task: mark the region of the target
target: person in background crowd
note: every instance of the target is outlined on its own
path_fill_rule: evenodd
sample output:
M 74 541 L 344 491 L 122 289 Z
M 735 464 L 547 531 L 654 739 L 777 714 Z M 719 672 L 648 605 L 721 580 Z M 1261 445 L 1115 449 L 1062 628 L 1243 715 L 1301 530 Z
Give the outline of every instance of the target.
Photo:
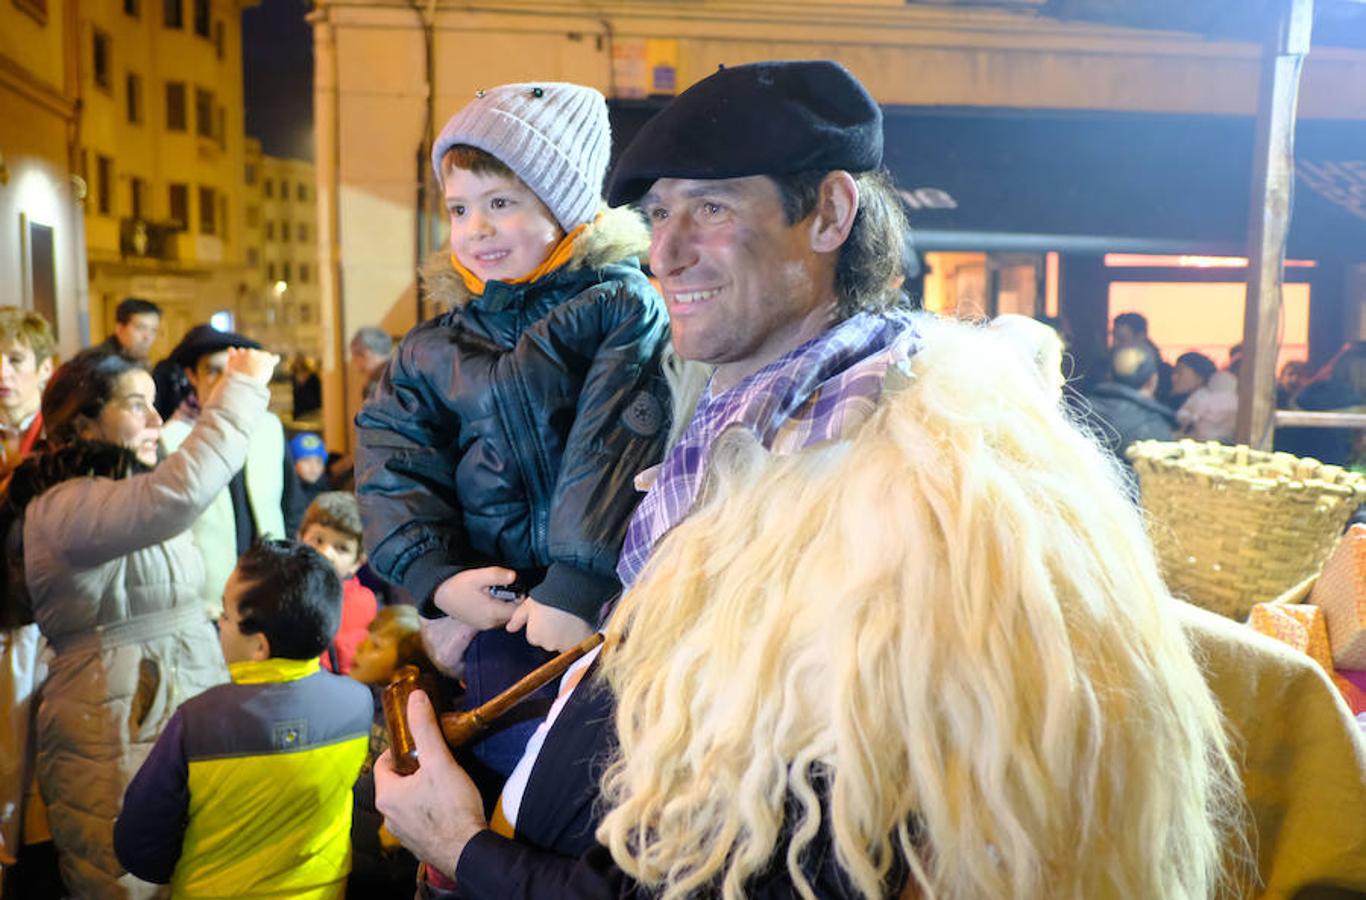
M 451 223 L 450 248 L 430 261 L 423 282 L 450 310 L 410 331 L 381 377 L 376 391 L 357 417 L 357 480 L 371 564 L 382 577 L 408 590 L 429 619 L 448 614 L 467 628 L 465 703 L 472 707 L 494 697 L 547 658 L 542 649 L 565 650 L 590 634 L 602 608 L 621 588 L 614 569 L 634 500 L 629 488 L 634 474 L 659 460 L 668 430 L 667 391 L 659 364 L 667 338 L 666 310 L 637 263 L 649 240 L 638 214 L 628 210 L 602 211 L 601 190 L 611 144 L 606 99 L 595 90 L 570 83 L 503 85 L 484 91 L 448 121 L 433 147 L 432 164 L 442 184 Z M 470 751 L 501 780 L 515 765 L 536 722 L 527 716 L 494 729 Z M 492 596 L 517 581 L 517 603 Z M 550 705 L 548 688 L 538 708 Z
M 112 826 L 123 791 L 178 704 L 227 678 L 218 641 L 201 601 L 203 565 L 189 529 L 245 460 L 251 431 L 266 414 L 274 357 L 255 351 L 233 351 L 195 426 L 174 453 L 158 464 L 158 440 L 162 422 L 152 406 L 153 380 L 137 362 L 96 349 L 79 354 L 55 371 L 42 400 L 49 449 L 22 462 L 8 481 L 0 511 L 7 579 L 3 599 L 12 619 L 35 622 L 55 652 L 41 695 L 36 727 L 38 778 L 66 887 L 73 897 L 109 899 L 155 897 L 156 889 L 125 873 L 112 852 Z
M 1282 366 L 1277 383 L 1277 404 L 1279 409 L 1289 409 L 1294 402 L 1300 391 L 1313 381 L 1313 372 L 1308 362 L 1303 360 L 1289 360 Z
M 0 897 L 38 900 L 62 895 L 45 809 L 37 789 L 31 733 L 36 692 L 47 673 L 47 649 L 36 625 L 0 620 L 0 873 Z M 41 394 L 51 375 L 56 344 L 49 324 L 41 315 L 13 306 L 0 307 L 0 437 L 3 441 L 3 455 L 0 459 L 0 484 L 22 460 L 42 449 L 43 423 L 41 412 Z
M 1310 383 L 1299 392 L 1294 405 L 1301 409 L 1312 411 L 1366 411 L 1366 367 L 1366 342 L 1358 342 L 1343 349 L 1332 364 L 1328 378 Z M 1276 449 L 1314 458 L 1326 463 L 1345 466 L 1362 464 L 1364 455 L 1361 445 L 1362 431 L 1350 428 L 1326 428 L 1289 427 L 1276 429 L 1274 440 Z
M 303 418 L 317 413 L 322 407 L 322 393 L 321 382 L 315 363 L 309 358 L 300 353 L 295 355 L 291 365 L 292 401 L 292 414 L 295 419 Z
M 154 883 L 169 884 L 176 898 L 310 898 L 342 900 L 351 861 L 352 788 L 368 749 L 371 709 L 370 692 L 354 681 L 319 671 L 318 655 L 335 632 L 341 613 L 341 586 L 331 564 L 312 549 L 289 541 L 265 541 L 252 546 L 237 564 L 225 591 L 218 635 L 233 683 L 217 686 L 186 702 L 176 711 L 127 790 L 113 833 L 118 860 L 132 873 Z
M 192 527 L 195 540 L 204 558 L 205 574 L 203 597 L 207 611 L 216 616 L 220 609 L 223 589 L 238 557 L 260 538 L 282 538 L 297 532 L 305 507 L 285 441 L 283 426 L 275 415 L 268 412 L 252 434 L 245 462 Z M 199 325 L 189 331 L 173 351 L 170 358 L 179 366 L 193 389 L 161 430 L 160 441 L 166 453 L 174 452 L 190 432 L 207 397 L 225 372 L 230 348 L 261 348 L 257 342 L 237 334 L 218 331 L 208 325 Z
M 349 344 L 349 365 L 362 387 L 362 396 L 366 401 L 373 395 L 375 388 L 394 350 L 394 342 L 392 336 L 375 326 L 363 326 L 354 333 Z
M 1116 347 L 1110 354 L 1110 371 L 1108 380 L 1096 386 L 1087 398 L 1101 426 L 1100 440 L 1120 459 L 1124 461 L 1124 451 L 1136 440 L 1172 440 L 1175 436 L 1176 421 L 1174 413 L 1155 398 L 1158 381 L 1158 358 L 1150 345 L 1140 342 Z
M 1113 335 L 1112 350 L 1135 346 L 1147 346 L 1157 363 L 1158 380 L 1154 395 L 1158 402 L 1169 407 L 1173 407 L 1172 366 L 1163 359 L 1161 352 L 1148 336 L 1148 323 L 1146 317 L 1136 311 L 1118 314 L 1113 321 L 1112 331 Z
M 305 501 L 310 504 L 322 493 L 333 489 L 327 471 L 327 450 L 320 436 L 309 431 L 297 435 L 290 441 L 289 448 L 300 490 Z
M 327 670 L 348 675 L 357 646 L 365 639 L 368 627 L 378 611 L 375 593 L 358 581 L 355 576 L 365 559 L 362 544 L 363 531 L 358 505 L 354 495 L 346 492 L 326 492 L 317 496 L 310 505 L 304 517 L 299 540 L 319 551 L 333 566 L 343 585 L 343 598 L 340 624 L 324 655 L 323 664 Z
M 113 333 L 99 346 L 108 352 L 119 353 L 139 362 L 148 363 L 151 349 L 159 333 L 161 321 L 161 308 L 155 303 L 142 298 L 130 297 L 118 303 L 115 314 L 116 322 Z
M 1233 442 L 1236 425 L 1238 400 L 1235 382 L 1231 391 L 1229 379 L 1216 379 L 1217 366 L 1207 355 L 1192 351 L 1178 357 L 1173 373 L 1173 392 L 1186 398 L 1175 412 L 1180 434 L 1203 441 Z
M 353 864 L 347 887 L 347 896 L 358 898 L 406 898 L 412 897 L 418 862 L 383 826 L 383 818 L 375 807 L 373 763 L 389 744 L 380 693 L 400 667 L 410 665 L 418 669 L 425 684 L 433 684 L 439 675 L 425 649 L 420 616 L 415 607 L 398 605 L 382 608 L 370 624 L 368 633 L 357 649 L 349 675 L 374 691 L 374 710 L 369 753 L 356 784 L 352 832 Z

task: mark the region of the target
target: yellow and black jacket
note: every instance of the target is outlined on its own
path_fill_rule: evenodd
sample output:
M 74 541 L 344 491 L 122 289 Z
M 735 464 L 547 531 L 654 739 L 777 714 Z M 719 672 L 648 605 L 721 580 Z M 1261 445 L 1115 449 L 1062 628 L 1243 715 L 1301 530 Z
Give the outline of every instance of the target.
M 129 872 L 147 881 L 171 884 L 175 898 L 342 898 L 350 865 L 351 789 L 366 755 L 372 715 L 371 692 L 358 682 L 320 671 L 318 660 L 273 659 L 231 664 L 232 684 L 218 686 L 186 702 L 177 710 L 125 794 L 123 807 L 115 826 L 114 843 L 118 859 Z

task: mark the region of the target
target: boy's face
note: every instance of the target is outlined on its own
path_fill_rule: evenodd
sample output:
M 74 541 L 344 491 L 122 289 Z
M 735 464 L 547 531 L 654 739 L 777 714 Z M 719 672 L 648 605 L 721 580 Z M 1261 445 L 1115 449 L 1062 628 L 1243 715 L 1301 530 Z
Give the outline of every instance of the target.
M 264 660 L 270 658 L 269 642 L 262 633 L 244 634 L 240 629 L 241 616 L 239 602 L 244 586 L 240 580 L 238 572 L 233 570 L 223 592 L 223 610 L 219 618 L 219 639 L 224 658 L 229 664 L 254 660 Z
M 444 178 L 445 197 L 451 223 L 451 249 L 462 265 L 483 281 L 511 281 L 531 273 L 547 258 L 563 237 L 564 233 L 546 207 L 518 178 L 495 174 L 479 174 L 453 167 Z
M 9 340 L 0 345 L 0 406 L 13 424 L 18 424 L 18 420 L 34 412 L 39 408 L 42 392 L 52 373 L 52 362 L 51 357 L 38 363 L 36 355 L 26 342 L 19 340 Z
M 355 574 L 362 560 L 359 541 L 355 537 L 331 527 L 316 522 L 307 526 L 300 536 L 301 541 L 319 551 L 333 566 L 339 578 L 344 580 Z
M 325 461 L 319 456 L 307 456 L 295 460 L 295 467 L 296 473 L 301 480 L 308 484 L 314 484 L 323 475 L 325 468 Z
M 398 652 L 400 633 L 394 628 L 382 628 L 377 630 L 372 628 L 356 649 L 349 674 L 353 678 L 365 684 L 388 684 L 398 665 Z

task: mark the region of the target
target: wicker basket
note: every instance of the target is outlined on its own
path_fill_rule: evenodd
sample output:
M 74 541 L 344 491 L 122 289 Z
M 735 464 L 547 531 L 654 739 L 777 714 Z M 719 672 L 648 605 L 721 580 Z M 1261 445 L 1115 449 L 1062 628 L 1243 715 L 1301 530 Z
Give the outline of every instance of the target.
M 1172 592 L 1208 609 L 1244 621 L 1253 604 L 1272 600 L 1319 570 L 1353 511 L 1366 499 L 1366 477 L 1311 459 L 1183 439 L 1179 442 L 1140 441 L 1126 452 L 1139 476 L 1142 501 L 1164 576 Z

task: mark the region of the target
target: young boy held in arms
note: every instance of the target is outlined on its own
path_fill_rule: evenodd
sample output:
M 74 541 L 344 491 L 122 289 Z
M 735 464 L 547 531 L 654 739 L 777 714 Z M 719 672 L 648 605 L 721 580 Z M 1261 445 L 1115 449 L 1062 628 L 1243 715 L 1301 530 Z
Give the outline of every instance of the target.
M 120 863 L 131 873 L 150 882 L 170 883 L 175 897 L 260 897 L 326 900 L 343 897 L 351 860 L 352 785 L 366 756 L 372 712 L 370 690 L 352 680 L 319 671 L 318 657 L 336 630 L 341 612 L 341 586 L 332 566 L 315 550 L 294 542 L 273 540 L 257 543 L 241 557 L 225 588 L 219 638 L 234 683 L 217 686 L 189 700 L 176 711 L 125 794 L 123 808 L 114 826 L 114 845 Z
M 590 633 L 602 608 L 619 590 L 614 567 L 636 497 L 632 478 L 659 460 L 667 433 L 668 392 L 658 372 L 667 337 L 666 310 L 636 261 L 648 248 L 648 233 L 636 212 L 603 209 L 600 193 L 610 150 L 610 132 L 603 95 L 575 84 L 511 84 L 484 91 L 447 123 L 433 147 L 433 164 L 441 180 L 451 223 L 450 251 L 424 272 L 424 288 L 451 308 L 408 333 L 358 420 L 357 480 L 371 564 L 380 576 L 409 590 L 428 618 L 447 614 L 465 625 L 465 708 L 487 701 L 548 657 L 538 649 L 564 650 Z M 499 725 L 472 749 L 479 761 L 505 777 L 515 765 L 536 721 Z M 525 596 L 519 603 L 494 596 L 506 592 Z

